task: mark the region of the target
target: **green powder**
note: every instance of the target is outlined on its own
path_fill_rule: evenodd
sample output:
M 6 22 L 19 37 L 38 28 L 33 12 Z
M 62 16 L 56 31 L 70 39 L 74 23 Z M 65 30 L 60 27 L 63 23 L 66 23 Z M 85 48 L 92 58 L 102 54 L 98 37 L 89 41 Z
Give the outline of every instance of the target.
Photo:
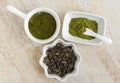
M 53 16 L 50 14 L 46 12 L 40 12 L 36 13 L 30 18 L 29 23 L 29 29 L 31 33 L 35 38 L 40 39 L 47 39 L 51 37 L 54 33 L 56 29 L 56 22 Z
M 90 39 L 94 39 L 94 37 L 82 34 L 87 30 L 84 28 L 88 28 L 97 33 L 98 29 L 98 25 L 96 21 L 85 18 L 72 18 L 69 25 L 69 31 L 71 35 L 85 39 L 92 40 Z

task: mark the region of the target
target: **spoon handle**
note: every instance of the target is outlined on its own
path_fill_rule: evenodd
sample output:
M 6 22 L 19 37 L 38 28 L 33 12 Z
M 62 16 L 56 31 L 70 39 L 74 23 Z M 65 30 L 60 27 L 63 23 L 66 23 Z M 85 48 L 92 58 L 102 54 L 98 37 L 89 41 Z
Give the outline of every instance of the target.
M 18 16 L 22 17 L 24 20 L 26 16 L 26 14 L 25 14 L 14 7 L 10 5 L 6 6 L 6 8 L 11 12 Z
M 112 42 L 112 40 L 104 36 L 98 35 L 100 34 L 92 33 L 91 36 L 93 36 L 107 43 L 111 44 Z

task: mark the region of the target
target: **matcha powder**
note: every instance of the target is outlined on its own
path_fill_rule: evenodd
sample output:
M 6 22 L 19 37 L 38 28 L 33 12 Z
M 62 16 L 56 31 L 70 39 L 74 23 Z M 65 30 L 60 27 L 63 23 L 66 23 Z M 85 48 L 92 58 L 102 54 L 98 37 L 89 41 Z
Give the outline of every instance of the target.
M 98 25 L 96 21 L 85 18 L 74 18 L 72 19 L 71 20 L 69 26 L 69 33 L 74 36 L 85 39 L 89 40 L 94 39 L 94 37 L 82 34 L 87 30 L 84 28 L 88 28 L 97 33 L 98 29 Z
M 56 22 L 53 16 L 50 14 L 46 12 L 39 12 L 37 13 L 36 13 L 30 18 L 29 23 L 29 28 L 30 32 L 35 38 L 40 39 L 47 39 L 53 35 L 56 29 Z

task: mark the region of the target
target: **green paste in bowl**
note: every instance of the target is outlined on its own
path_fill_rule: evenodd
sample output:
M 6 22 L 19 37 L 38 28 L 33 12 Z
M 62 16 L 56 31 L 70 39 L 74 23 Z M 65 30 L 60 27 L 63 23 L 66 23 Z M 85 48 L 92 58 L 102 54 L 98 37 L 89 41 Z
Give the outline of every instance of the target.
M 89 40 L 94 39 L 94 37 L 83 34 L 86 30 L 85 28 L 89 28 L 90 29 L 96 33 L 97 33 L 98 29 L 98 25 L 96 21 L 88 19 L 89 18 L 72 18 L 69 25 L 69 33 L 74 36 L 85 39 Z
M 36 13 L 30 18 L 29 23 L 29 28 L 30 32 L 35 38 L 40 39 L 44 39 L 42 40 L 50 38 L 55 32 L 56 28 L 56 21 L 54 17 L 50 14 L 46 12 L 40 12 Z

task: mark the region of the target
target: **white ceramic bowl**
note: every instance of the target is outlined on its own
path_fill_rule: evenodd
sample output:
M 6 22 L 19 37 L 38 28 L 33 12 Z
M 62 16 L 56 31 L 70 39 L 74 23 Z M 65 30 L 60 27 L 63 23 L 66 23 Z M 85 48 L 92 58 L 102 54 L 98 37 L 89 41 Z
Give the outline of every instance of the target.
M 31 40 L 37 43 L 48 43 L 56 38 L 59 32 L 60 28 L 60 21 L 59 17 L 56 12 L 48 8 L 37 8 L 31 11 L 27 14 L 24 13 L 14 7 L 10 5 L 9 4 L 6 8 L 11 12 L 18 16 L 22 17 L 24 20 L 24 28 L 27 35 Z M 28 24 L 31 17 L 36 13 L 38 12 L 46 12 L 50 14 L 55 18 L 56 24 L 56 29 L 54 33 L 50 38 L 42 40 L 40 39 L 35 38 L 31 33 L 30 33 Z
M 33 10 L 28 13 L 24 22 L 25 31 L 28 37 L 35 42 L 40 43 L 48 43 L 55 39 L 57 36 L 59 32 L 60 28 L 60 21 L 59 17 L 53 10 L 46 8 L 38 8 Z M 40 39 L 35 38 L 30 32 L 29 29 L 28 24 L 31 17 L 36 13 L 38 12 L 46 12 L 50 14 L 55 18 L 56 24 L 56 29 L 54 33 L 50 38 L 42 40 Z M 46 35 L 46 34 L 45 33 L 45 35 Z
M 43 51 L 43 53 L 39 61 L 40 64 L 43 68 L 47 77 L 51 78 L 55 78 L 61 81 L 67 80 L 66 79 L 70 76 L 72 76 L 77 74 L 78 70 L 79 66 L 78 68 L 80 61 L 81 63 L 82 59 L 81 55 L 79 55 L 77 51 L 75 50 L 77 50 L 74 44 L 72 43 L 66 42 L 60 39 L 58 39 L 51 44 L 44 46 Z M 61 43 L 66 46 L 72 46 L 72 47 L 74 51 L 76 56 L 77 56 L 77 60 L 75 66 L 75 70 L 71 73 L 67 74 L 62 78 L 56 75 L 50 74 L 48 74 L 47 69 L 48 67 L 47 66 L 43 61 L 46 56 L 47 56 L 46 53 L 47 49 L 48 49 L 55 46 L 57 43 Z
M 70 11 L 72 12 L 69 12 L 65 15 L 63 25 L 62 31 L 62 35 L 65 40 L 70 41 L 77 43 L 87 44 L 94 45 L 98 45 L 102 44 L 102 41 L 96 38 L 91 40 L 88 40 L 80 38 L 73 36 L 69 33 L 69 24 L 72 18 L 79 18 L 77 17 L 87 18 L 93 20 L 95 20 L 98 24 L 98 34 L 105 36 L 106 26 L 106 22 L 105 18 L 102 17 L 98 15 L 87 13 L 74 11 Z

